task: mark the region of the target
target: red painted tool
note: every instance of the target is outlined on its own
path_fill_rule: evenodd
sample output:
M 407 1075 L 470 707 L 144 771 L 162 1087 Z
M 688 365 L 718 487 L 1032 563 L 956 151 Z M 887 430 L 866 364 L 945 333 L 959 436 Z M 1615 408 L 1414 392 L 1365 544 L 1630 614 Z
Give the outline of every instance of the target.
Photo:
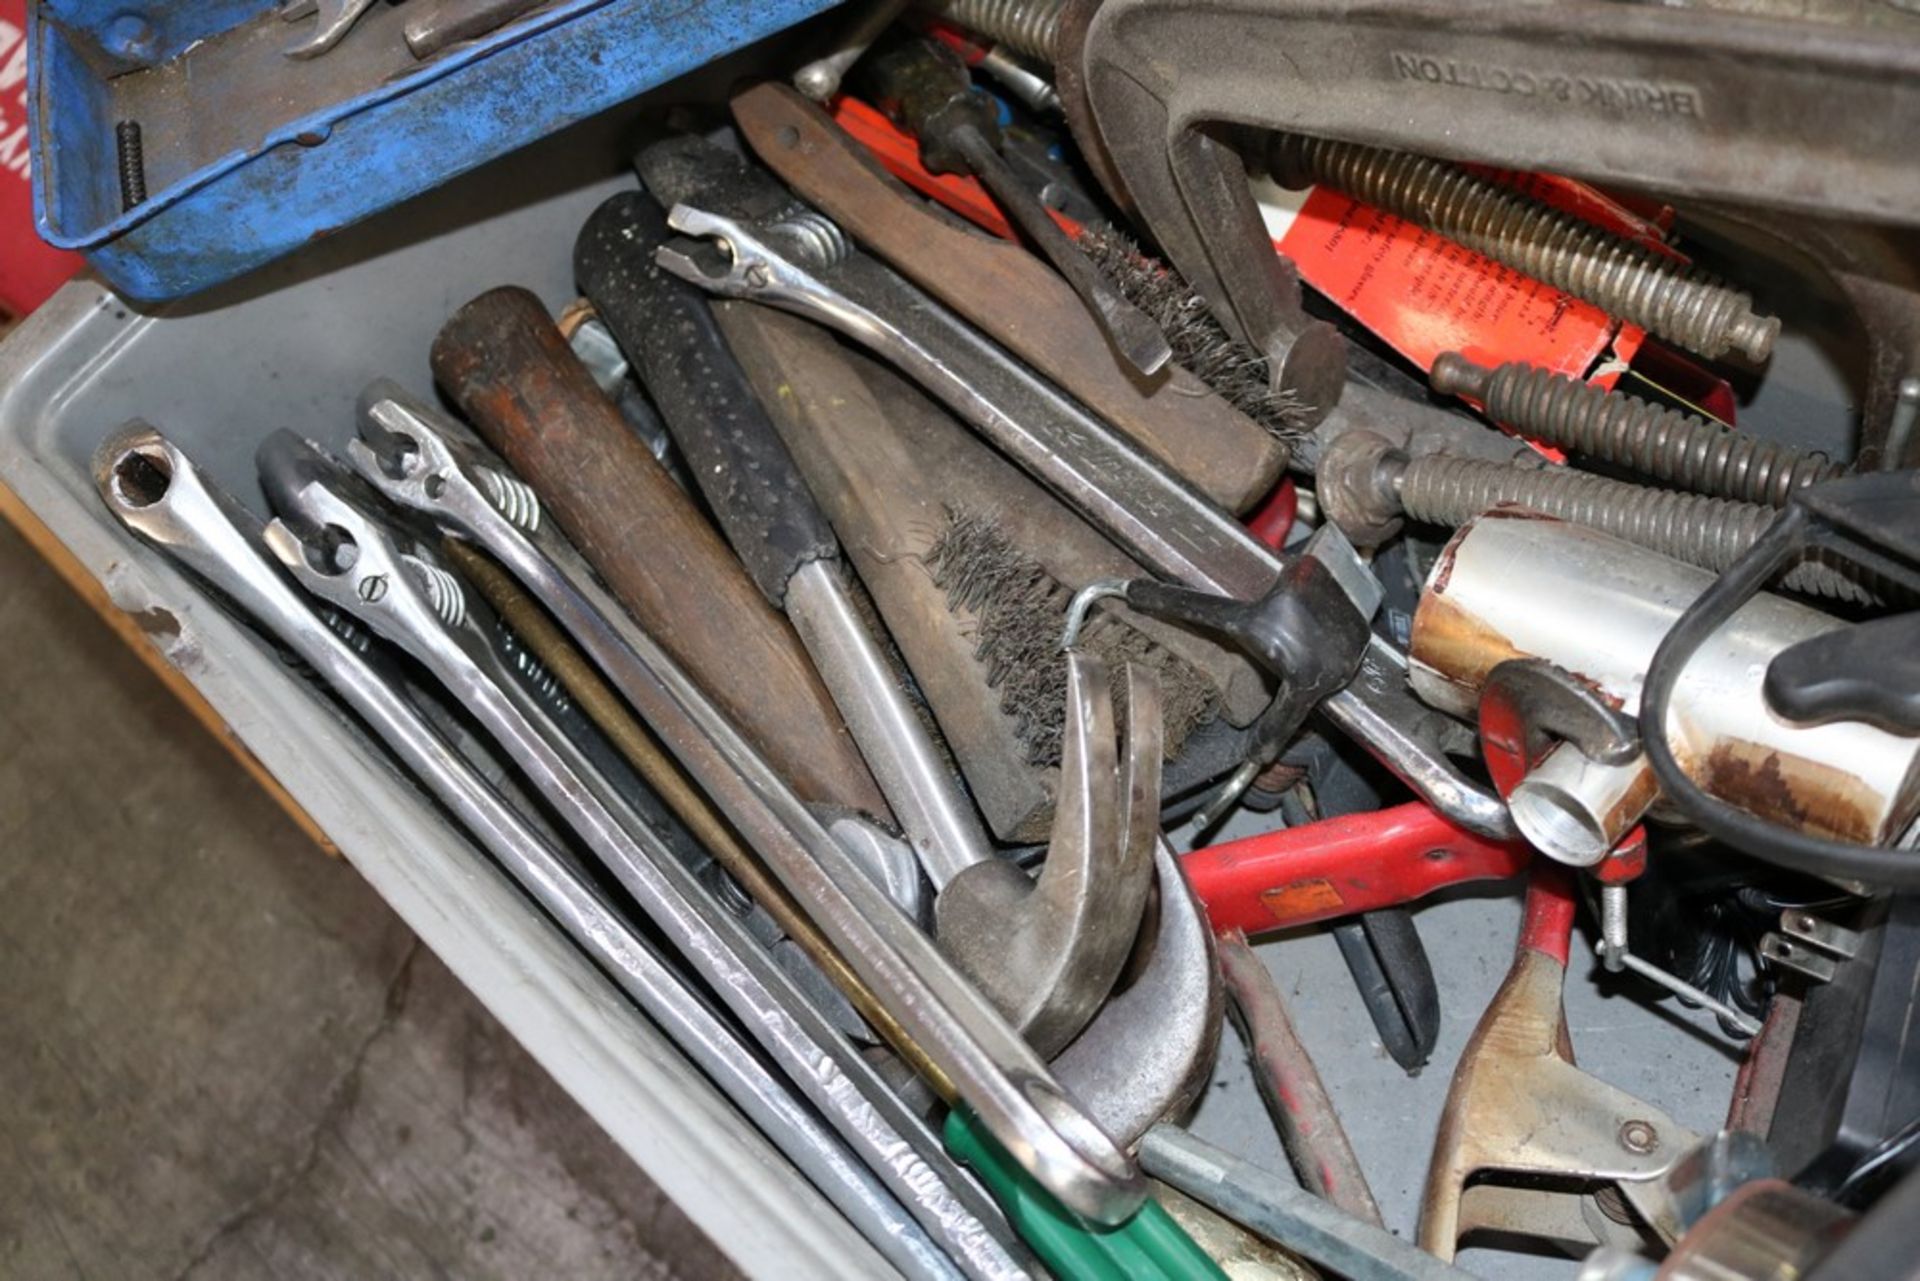
M 1236 928 L 1250 934 L 1313 923 L 1410 903 L 1451 885 L 1513 877 L 1527 866 L 1531 853 L 1523 843 L 1503 844 L 1470 834 L 1449 824 L 1424 803 L 1415 802 L 1373 812 L 1340 817 L 1210 846 L 1186 855 L 1182 864 L 1217 933 Z

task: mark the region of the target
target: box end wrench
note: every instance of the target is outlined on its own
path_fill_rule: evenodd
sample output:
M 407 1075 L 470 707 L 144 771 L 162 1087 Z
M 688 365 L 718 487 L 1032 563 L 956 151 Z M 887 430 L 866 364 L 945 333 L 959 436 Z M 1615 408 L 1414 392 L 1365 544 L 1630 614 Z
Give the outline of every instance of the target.
M 376 513 L 377 496 L 337 463 L 289 433 L 278 433 L 261 450 L 262 481 L 281 516 L 267 527 L 266 542 L 299 584 L 412 654 L 479 719 L 536 787 L 755 1035 L 928 1229 L 977 1275 L 1000 1276 L 1017 1267 L 944 1178 L 929 1179 L 929 1162 L 907 1138 L 914 1124 L 858 1056 L 813 1009 L 743 929 L 671 857 L 507 677 L 466 611 L 464 584 L 435 563 L 431 551 Z M 871 894 L 902 922 L 897 909 L 855 868 Z
M 600 589 L 580 558 L 546 521 L 530 529 L 510 521 L 474 486 L 454 476 L 435 488 L 420 484 L 413 505 L 483 547 L 521 580 L 589 654 L 796 898 L 863 981 L 884 999 L 918 1061 L 937 1089 L 966 1103 L 1017 1161 L 1068 1205 L 1097 1223 L 1122 1221 L 1142 1202 L 1146 1188 L 1134 1166 L 983 997 L 871 881 L 778 774 L 683 670 Z
M 93 469 L 97 488 L 110 511 L 127 527 L 186 566 L 303 659 L 499 863 L 769 1138 L 885 1253 L 920 1276 L 949 1277 L 952 1269 L 895 1200 L 711 1009 L 709 1004 L 635 932 L 568 858 L 546 842 L 358 651 L 319 617 L 264 552 L 261 522 L 203 476 L 189 456 L 151 427 L 136 422 L 114 434 L 96 450 Z

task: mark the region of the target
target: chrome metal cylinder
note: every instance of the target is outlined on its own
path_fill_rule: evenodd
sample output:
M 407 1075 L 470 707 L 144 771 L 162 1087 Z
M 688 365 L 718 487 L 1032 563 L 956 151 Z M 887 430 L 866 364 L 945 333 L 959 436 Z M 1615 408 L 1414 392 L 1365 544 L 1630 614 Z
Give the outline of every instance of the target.
M 1626 764 L 1612 765 L 1591 760 L 1569 742 L 1555 748 L 1515 785 L 1507 800 L 1514 824 L 1533 847 L 1562 863 L 1585 868 L 1601 861 L 1638 822 L 1657 794 L 1658 786 L 1643 755 Z
M 1410 655 L 1410 683 L 1424 701 L 1472 719 L 1484 681 L 1498 663 L 1517 657 L 1541 657 L 1595 684 L 1629 711 L 1637 711 L 1646 670 L 1662 638 L 1715 575 L 1594 530 L 1526 512 L 1491 511 L 1463 527 L 1436 562 L 1415 615 Z M 1791 644 L 1845 626 L 1830 615 L 1774 596 L 1760 595 L 1743 607 L 1699 649 L 1680 676 L 1666 728 L 1681 766 L 1704 790 L 1734 805 L 1798 831 L 1880 845 L 1896 839 L 1920 808 L 1920 739 L 1899 737 L 1858 722 L 1799 727 L 1772 713 L 1760 688 L 1770 660 Z

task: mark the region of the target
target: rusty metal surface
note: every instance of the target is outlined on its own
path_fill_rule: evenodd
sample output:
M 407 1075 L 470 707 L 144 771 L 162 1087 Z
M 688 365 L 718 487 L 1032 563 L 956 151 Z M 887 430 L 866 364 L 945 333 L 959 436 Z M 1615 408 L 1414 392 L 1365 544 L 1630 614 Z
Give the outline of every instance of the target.
M 884 817 L 886 807 L 798 640 L 785 620 L 767 604 L 712 526 L 669 477 L 574 356 L 538 299 L 522 289 L 504 288 L 481 295 L 453 316 L 432 346 L 434 375 L 482 435 L 531 484 L 618 599 L 788 776 L 802 798 Z
M 1873 26 L 1582 0 L 1537 4 L 1437 0 L 1373 0 L 1359 8 L 1342 0 L 1237 0 L 1201 6 L 1177 0 L 1113 0 L 1092 10 L 1083 34 L 1065 33 L 1062 44 L 1073 64 L 1058 77 L 1077 127 L 1091 114 L 1115 184 L 1190 281 L 1230 324 L 1287 301 L 1270 279 L 1228 272 L 1266 241 L 1256 222 L 1196 206 L 1178 163 L 1208 128 L 1275 127 L 1467 160 L 1567 173 L 1604 183 L 1811 213 L 1911 223 L 1920 207 L 1920 177 L 1911 162 L 1911 136 L 1920 115 L 1920 39 L 1911 20 Z
M 1578 1194 L 1540 1192 L 1539 1182 L 1556 1179 L 1562 1186 L 1615 1185 L 1656 1234 L 1671 1240 L 1678 1226 L 1657 1182 L 1697 1138 L 1662 1111 L 1581 1071 L 1573 1064 L 1562 1004 L 1565 958 L 1523 944 L 1507 977 L 1462 1054 L 1440 1122 L 1422 1205 L 1419 1240 L 1421 1247 L 1450 1260 L 1463 1237 L 1480 1228 L 1567 1240 L 1579 1213 Z M 1500 1194 L 1468 1193 L 1470 1184 L 1503 1184 Z M 1587 1244 L 1600 1244 L 1598 1236 L 1587 1234 Z
M 1288 460 L 1287 446 L 1176 366 L 1149 377 L 1121 367 L 1107 339 L 1066 284 L 1023 247 L 960 227 L 913 198 L 820 110 L 778 84 L 764 84 L 738 94 L 732 104 L 736 122 L 755 153 L 785 181 L 878 255 L 1154 453 L 1219 504 L 1239 513 L 1266 495 Z
M 1580 526 L 1504 509 L 1481 516 L 1455 536 L 1436 563 L 1414 618 L 1410 651 L 1411 682 L 1422 699 L 1453 714 L 1472 717 L 1480 690 L 1495 667 L 1512 658 L 1541 657 L 1599 688 L 1629 713 L 1637 713 L 1645 670 L 1660 640 L 1713 575 Z M 1785 723 L 1767 709 L 1760 686 L 1769 659 L 1791 643 L 1843 627 L 1840 620 L 1779 596 L 1761 595 L 1741 609 L 1681 678 L 1668 718 L 1669 734 L 1682 769 L 1701 786 L 1722 799 L 1794 828 L 1878 843 L 1898 836 L 1920 805 L 1920 744 L 1856 722 L 1807 727 Z
M 1303 1186 L 1355 1217 L 1376 1225 L 1382 1222 L 1380 1211 L 1316 1066 L 1298 1036 L 1277 982 L 1237 929 L 1219 936 L 1216 942 L 1222 973 L 1237 1021 L 1259 1069 L 1259 1080 L 1271 1115 Z

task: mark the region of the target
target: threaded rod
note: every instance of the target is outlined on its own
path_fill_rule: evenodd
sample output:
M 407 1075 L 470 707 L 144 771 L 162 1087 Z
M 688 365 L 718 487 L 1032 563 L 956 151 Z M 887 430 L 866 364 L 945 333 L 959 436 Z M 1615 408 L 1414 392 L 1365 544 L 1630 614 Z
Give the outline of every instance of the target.
M 1757 364 L 1767 359 L 1779 330 L 1779 320 L 1754 314 L 1751 298 L 1710 277 L 1447 162 L 1407 153 L 1294 134 L 1277 134 L 1268 159 L 1278 180 L 1291 186 L 1323 184 L 1444 235 L 1486 257 L 1532 276 L 1700 355 L 1714 359 L 1735 350 Z
M 1477 399 L 1491 419 L 1526 436 L 1593 459 L 1628 467 L 1646 476 L 1699 493 L 1746 502 L 1784 507 L 1797 489 L 1842 475 L 1845 469 L 1820 454 L 1800 451 L 1706 419 L 1517 361 L 1487 368 L 1449 351 L 1435 361 L 1429 378 L 1435 391 Z
M 1435 454 L 1409 459 L 1396 455 L 1388 460 L 1389 479 L 1406 516 L 1420 522 L 1453 528 L 1496 506 L 1511 504 L 1612 534 L 1642 547 L 1717 572 L 1724 571 L 1749 550 L 1778 513 L 1762 505 L 1643 487 L 1562 468 L 1532 469 L 1474 459 Z M 1826 565 L 1808 562 L 1795 566 L 1782 580 L 1783 587 L 1814 596 L 1863 603 L 1875 600 L 1865 588 Z
M 1065 0 L 922 0 L 920 7 L 954 24 L 976 32 L 1009 49 L 1051 63 L 1056 59 Z

